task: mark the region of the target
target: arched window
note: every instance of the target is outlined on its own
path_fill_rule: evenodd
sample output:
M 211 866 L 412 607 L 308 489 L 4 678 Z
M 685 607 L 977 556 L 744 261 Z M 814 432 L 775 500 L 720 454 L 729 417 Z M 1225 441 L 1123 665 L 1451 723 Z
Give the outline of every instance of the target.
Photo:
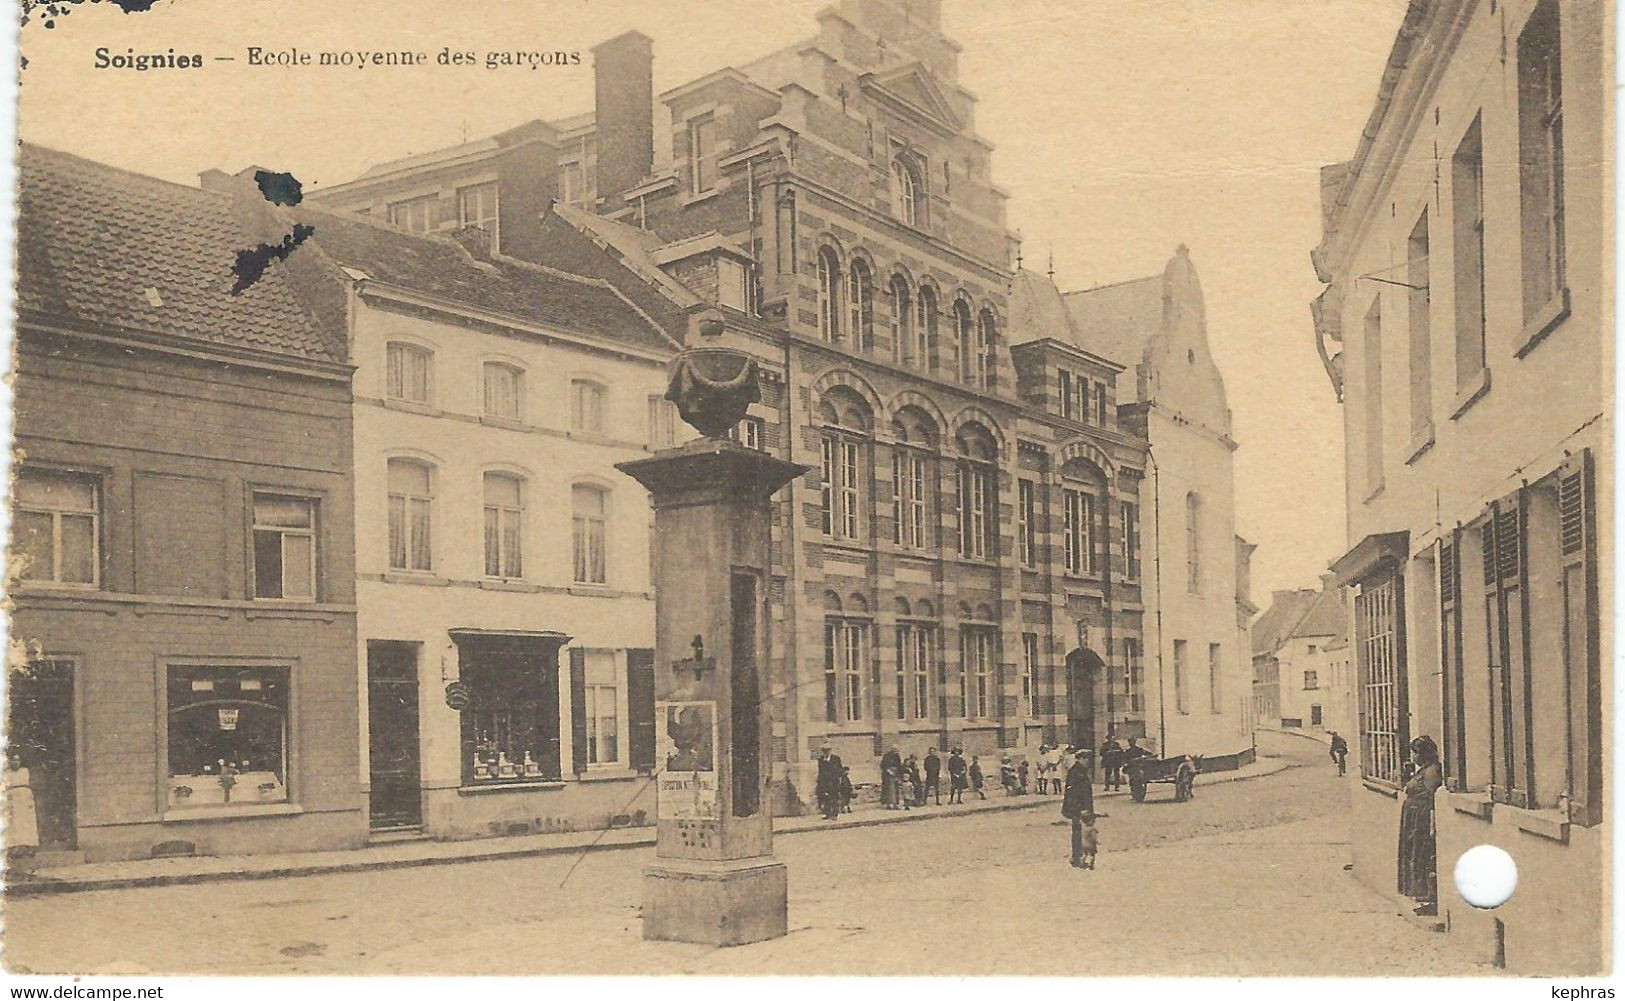
M 915 363 L 921 370 L 930 371 L 933 367 L 932 353 L 937 343 L 938 305 L 935 292 L 929 285 L 921 285 L 917 299 L 917 314 L 915 326 L 915 338 L 916 342 L 914 354 Z
M 607 490 L 589 484 L 577 484 L 572 489 L 573 554 L 574 581 L 578 583 L 603 584 L 607 579 L 607 536 L 606 532 Z
M 390 342 L 386 347 L 386 375 L 385 396 L 389 399 L 425 405 L 431 404 L 433 387 L 432 368 L 433 354 L 428 348 L 405 342 Z
M 958 356 L 959 374 L 961 381 L 965 383 L 974 383 L 976 376 L 975 350 L 973 345 L 974 327 L 971 308 L 968 301 L 962 298 L 954 302 L 955 347 Z
M 602 433 L 604 429 L 604 405 L 605 389 L 603 385 L 588 379 L 574 379 L 571 383 L 571 430 L 593 433 Z
M 935 494 L 932 461 L 937 439 L 936 428 L 930 417 L 916 406 L 902 408 L 893 421 L 893 431 L 898 443 L 893 449 L 893 540 L 896 545 L 922 550 L 936 543 L 932 529 Z
M 388 541 L 390 569 L 400 571 L 432 571 L 431 525 L 432 511 L 432 469 L 428 464 L 410 459 L 390 459 L 387 464 L 388 496 Z
M 484 559 L 486 577 L 500 579 L 518 579 L 523 577 L 523 504 L 524 482 L 517 476 L 501 473 L 485 473 L 484 480 Z
M 991 310 L 983 309 L 978 315 L 976 360 L 977 364 L 977 385 L 986 390 L 992 390 L 995 386 L 995 366 L 996 322 Z
M 924 221 L 923 187 L 918 169 L 907 155 L 899 155 L 893 159 L 891 166 L 891 185 L 894 216 L 906 225 L 919 227 Z
M 488 361 L 483 364 L 483 414 L 488 417 L 518 421 L 523 418 L 523 371 L 514 365 Z
M 825 247 L 819 249 L 817 256 L 819 334 L 827 341 L 838 341 L 842 335 L 841 320 L 842 277 L 839 261 L 833 249 Z
M 1198 494 L 1192 490 L 1186 497 L 1187 582 L 1189 594 L 1201 594 L 1200 548 L 1201 544 L 1200 522 L 1201 516 L 1201 500 Z
M 847 295 L 849 318 L 848 327 L 858 348 L 864 351 L 873 350 L 873 340 L 872 277 L 868 264 L 861 259 L 854 259 L 850 268 Z
M 861 513 L 864 507 L 864 488 L 868 467 L 864 454 L 873 424 L 869 405 L 859 394 L 847 387 L 837 386 L 826 392 L 818 407 L 818 419 L 824 429 L 821 434 L 821 493 L 822 527 L 825 535 L 835 539 L 856 540 L 861 538 Z
M 956 437 L 961 457 L 957 469 L 957 487 L 959 507 L 959 551 L 962 556 L 979 559 L 997 555 L 997 510 L 998 506 L 996 466 L 997 448 L 991 434 L 979 424 L 972 423 L 962 428 Z
M 894 361 L 901 364 L 911 361 L 915 346 L 911 343 L 912 331 L 908 282 L 900 275 L 894 275 L 889 282 L 889 315 L 890 333 Z

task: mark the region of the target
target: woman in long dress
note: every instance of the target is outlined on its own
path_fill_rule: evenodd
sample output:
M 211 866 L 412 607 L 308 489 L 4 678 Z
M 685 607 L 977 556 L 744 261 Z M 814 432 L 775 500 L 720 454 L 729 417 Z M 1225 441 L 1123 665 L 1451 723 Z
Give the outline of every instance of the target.
M 4 801 L 5 821 L 5 847 L 11 853 L 24 854 L 39 847 L 37 811 L 29 770 L 23 764 L 20 756 L 13 752 L 8 754 Z
M 1420 736 L 1410 744 L 1410 774 L 1405 783 L 1398 842 L 1398 891 L 1418 901 L 1417 914 L 1434 914 L 1437 908 L 1436 843 L 1433 823 L 1434 797 L 1443 780 L 1438 749 L 1431 737 Z

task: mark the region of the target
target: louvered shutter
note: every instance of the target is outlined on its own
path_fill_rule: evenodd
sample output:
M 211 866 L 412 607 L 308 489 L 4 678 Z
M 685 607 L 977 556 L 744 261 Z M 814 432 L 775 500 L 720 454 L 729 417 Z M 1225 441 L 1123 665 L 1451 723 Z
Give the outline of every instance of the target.
M 1589 450 L 1571 458 L 1559 472 L 1558 499 L 1561 590 L 1564 616 L 1563 645 L 1569 704 L 1569 736 L 1568 755 L 1570 818 L 1574 823 L 1590 826 L 1603 820 L 1603 729 L 1596 543 L 1594 471 Z
M 632 649 L 627 651 L 627 678 L 629 729 L 628 743 L 629 761 L 632 768 L 647 771 L 653 769 L 655 761 L 655 695 L 654 652 L 650 649 Z
M 585 649 L 578 647 L 570 649 L 570 710 L 572 741 L 572 769 L 578 776 L 586 771 L 587 753 L 587 740 L 585 657 Z

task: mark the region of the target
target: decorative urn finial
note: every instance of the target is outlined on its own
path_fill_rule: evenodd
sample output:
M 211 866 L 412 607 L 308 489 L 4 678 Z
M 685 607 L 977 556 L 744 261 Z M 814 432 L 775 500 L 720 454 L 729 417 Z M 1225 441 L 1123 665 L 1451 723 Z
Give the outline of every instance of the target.
M 746 414 L 749 405 L 761 400 L 759 368 L 755 359 L 738 349 L 715 346 L 699 346 L 682 351 L 671 363 L 668 390 L 665 398 L 675 403 L 683 420 L 708 438 L 725 438 Z

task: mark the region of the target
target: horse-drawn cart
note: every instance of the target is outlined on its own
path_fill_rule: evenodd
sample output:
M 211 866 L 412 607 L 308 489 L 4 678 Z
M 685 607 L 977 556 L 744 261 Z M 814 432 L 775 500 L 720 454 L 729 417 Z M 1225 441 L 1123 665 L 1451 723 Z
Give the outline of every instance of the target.
M 1168 783 L 1174 785 L 1174 798 L 1176 802 L 1183 802 L 1191 798 L 1194 780 L 1200 769 L 1200 760 L 1193 756 L 1186 755 L 1166 758 L 1141 757 L 1128 762 L 1125 768 L 1132 797 L 1137 802 L 1144 801 L 1148 785 L 1154 783 Z

